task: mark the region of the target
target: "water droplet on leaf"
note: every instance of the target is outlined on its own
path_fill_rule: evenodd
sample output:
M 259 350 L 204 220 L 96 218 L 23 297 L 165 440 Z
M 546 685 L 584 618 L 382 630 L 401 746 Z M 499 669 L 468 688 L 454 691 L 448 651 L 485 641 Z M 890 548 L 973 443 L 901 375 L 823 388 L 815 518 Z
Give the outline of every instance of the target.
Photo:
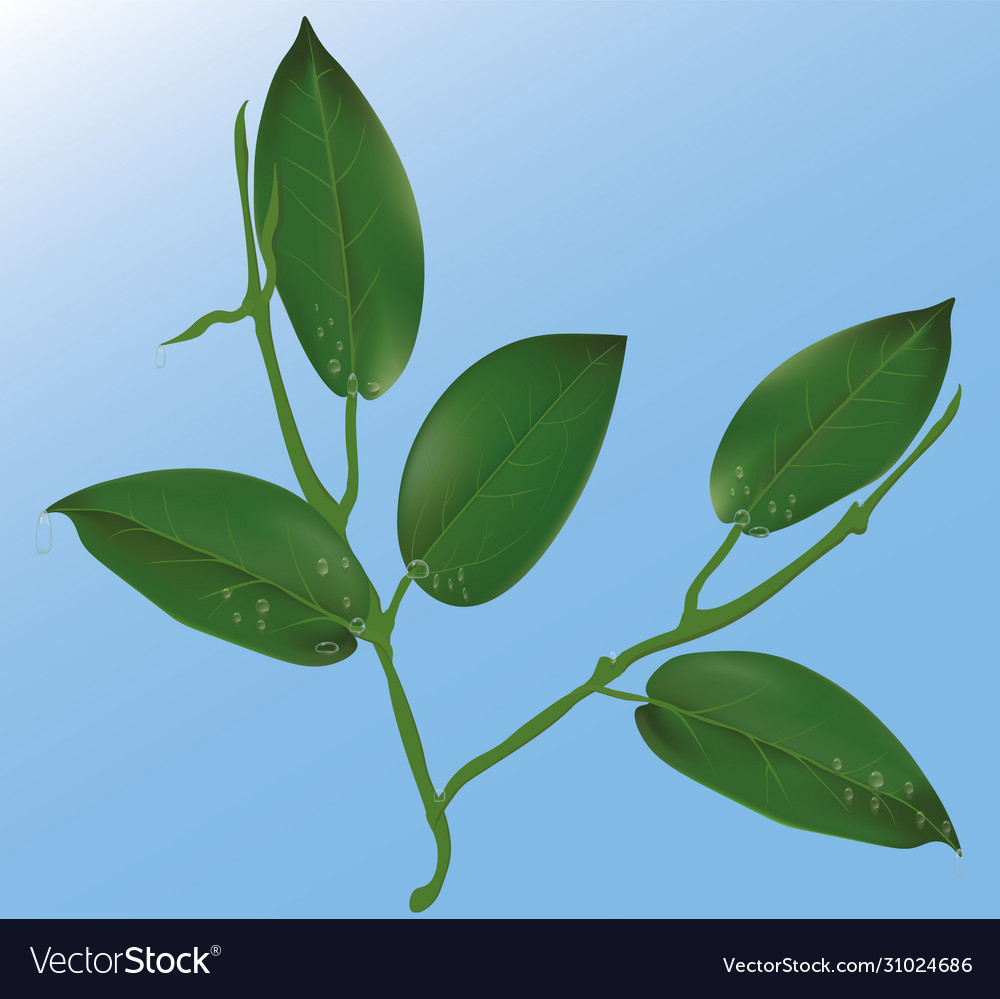
M 339 646 L 337 643 L 330 641 L 319 642 L 315 647 L 315 652 L 326 655 L 335 655 L 339 650 Z
M 458 582 L 464 582 L 465 575 L 464 568 L 459 568 L 457 575 Z
M 230 588 L 225 588 L 222 592 L 223 601 L 228 602 L 231 598 L 232 592 Z
M 354 617 L 349 624 L 349 631 L 356 636 L 360 636 L 365 630 L 366 625 L 363 619 L 359 617 Z
M 737 466 L 735 471 L 735 475 L 738 480 L 742 480 L 744 474 L 742 466 Z
M 238 612 L 233 612 L 232 618 L 234 625 L 239 625 L 242 620 L 242 615 Z
M 793 517 L 793 512 L 789 509 L 785 509 L 785 517 L 786 521 L 791 521 Z
M 406 575 L 410 578 L 414 579 L 425 578 L 429 575 L 429 568 L 426 562 L 420 559 L 414 559 L 407 564 L 406 571 Z
M 872 797 L 870 801 L 870 808 L 873 815 L 877 815 L 879 811 L 880 805 L 880 800 L 876 797 Z
M 918 830 L 923 830 L 926 820 L 926 819 L 923 813 L 918 811 L 915 816 L 915 823 Z
M 870 774 L 869 783 L 873 790 L 878 790 L 884 786 L 884 778 L 881 772 L 875 771 Z
M 731 498 L 735 498 L 736 494 L 735 488 L 731 488 L 730 490 L 730 494 Z
M 843 794 L 845 801 L 849 806 L 853 802 L 854 794 L 853 789 L 849 787 L 846 787 Z
M 950 835 L 952 828 L 950 822 L 946 819 L 942 824 L 942 831 L 945 836 Z
M 350 562 L 347 556 L 343 556 L 341 560 L 341 565 L 343 570 L 345 571 L 349 570 Z
M 329 572 L 329 566 L 327 561 L 324 557 L 317 560 L 316 568 L 317 574 L 321 577 L 325 577 Z
M 344 609 L 346 610 L 350 609 L 351 601 L 349 596 L 345 596 L 342 601 Z
M 911 781 L 906 781 L 903 787 L 904 793 L 907 799 L 912 799 L 914 792 L 914 786 Z
M 768 505 L 769 512 L 773 517 L 776 512 L 776 503 L 772 499 Z
M 266 624 L 264 620 L 260 619 L 257 623 L 257 628 L 258 632 L 262 632 L 266 629 Z
M 329 361 L 327 367 L 328 371 L 331 376 L 335 376 L 340 373 L 342 367 L 341 362 L 335 358 Z
M 39 515 L 36 523 L 35 538 L 35 544 L 36 552 L 40 554 L 45 554 L 50 552 L 52 544 L 52 535 L 51 522 L 47 511 L 43 510 Z
M 453 591 L 454 587 L 454 583 L 453 579 L 449 577 L 448 580 L 448 589 Z
M 355 373 L 351 372 L 348 377 L 347 388 L 349 396 L 356 396 L 358 389 L 358 380 Z
M 468 601 L 469 597 L 468 593 L 467 588 L 463 587 L 462 590 L 462 595 L 464 600 Z
M 750 516 L 749 512 L 743 509 L 741 509 L 736 512 L 734 519 L 734 524 L 741 526 L 747 526 L 750 522 Z
M 344 346 L 342 341 L 338 340 L 336 343 L 336 349 L 338 353 L 343 352 Z
M 264 598 L 259 598 L 256 603 L 256 612 L 262 617 L 266 617 L 270 608 L 269 601 Z
M 749 485 L 745 485 L 743 489 L 743 492 L 745 496 L 749 496 L 751 491 Z
M 333 317 L 328 318 L 328 324 L 331 328 L 335 325 L 335 321 Z
M 322 327 L 318 327 L 316 333 L 318 339 L 323 339 L 324 335 L 324 330 Z
M 377 395 L 381 391 L 381 387 L 379 383 L 370 380 L 367 384 L 367 389 L 370 395 Z
M 432 586 L 433 589 L 436 590 L 439 588 L 439 584 L 440 580 L 439 574 L 435 574 L 433 579 Z
M 155 368 L 162 369 L 165 365 L 165 348 L 160 344 L 156 349 L 154 358 Z
M 788 501 L 790 505 L 794 505 L 796 502 L 796 496 L 793 494 L 789 494 Z
M 764 538 L 768 537 L 770 532 L 766 527 L 761 526 L 751 527 L 748 533 L 751 536 L 757 538 Z
M 833 759 L 833 769 L 839 772 L 842 768 L 842 761 L 838 758 Z

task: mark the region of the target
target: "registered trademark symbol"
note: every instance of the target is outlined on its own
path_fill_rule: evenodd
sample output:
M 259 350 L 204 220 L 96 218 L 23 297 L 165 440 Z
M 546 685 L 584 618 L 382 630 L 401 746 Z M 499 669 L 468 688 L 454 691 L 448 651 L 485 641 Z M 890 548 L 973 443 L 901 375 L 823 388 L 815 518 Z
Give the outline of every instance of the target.
M 212 956 L 219 956 L 221 953 L 221 946 L 217 945 L 211 945 L 210 952 Z

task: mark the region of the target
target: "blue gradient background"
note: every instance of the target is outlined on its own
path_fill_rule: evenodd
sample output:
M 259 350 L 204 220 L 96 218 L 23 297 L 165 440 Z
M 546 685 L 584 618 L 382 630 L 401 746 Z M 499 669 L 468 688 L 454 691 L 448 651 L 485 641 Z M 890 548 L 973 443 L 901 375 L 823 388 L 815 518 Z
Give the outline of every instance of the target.
M 587 677 L 595 658 L 673 626 L 685 587 L 723 537 L 707 492 L 714 449 L 737 406 L 768 371 L 807 344 L 854 323 L 956 297 L 952 362 L 936 415 L 961 381 L 964 399 L 957 421 L 880 506 L 865 537 L 852 538 L 754 615 L 688 649 L 751 648 L 798 660 L 850 690 L 898 734 L 945 801 L 967 852 L 967 874 L 956 881 L 946 846 L 899 851 L 790 830 L 678 776 L 645 749 L 626 703 L 591 697 L 541 738 L 467 787 L 449 811 L 455 848 L 449 881 L 429 916 L 942 917 L 997 916 L 996 617 L 999 5 L 988 3 L 36 3 L 8 15 L 2 47 L 3 368 L 3 693 L 0 702 L 0 916 L 399 916 L 433 868 L 433 847 L 391 717 L 383 676 L 369 649 L 328 671 L 291 667 L 184 629 L 89 557 L 68 520 L 55 516 L 52 554 L 34 555 L 33 520 L 43 506 L 87 484 L 156 467 L 216 466 L 295 486 L 249 326 L 215 328 L 199 341 L 168 348 L 166 368 L 154 370 L 153 349 L 209 309 L 235 307 L 246 281 L 231 149 L 232 120 L 244 99 L 254 129 L 271 76 L 305 13 L 379 113 L 409 173 L 423 222 L 428 276 L 421 332 L 408 370 L 385 398 L 361 407 L 362 496 L 351 534 L 373 580 L 388 595 L 402 569 L 394 534 L 398 479 L 415 430 L 440 392 L 473 361 L 506 342 L 546 331 L 627 332 L 628 352 L 615 414 L 592 479 L 567 525 L 531 574 L 501 599 L 460 612 L 410 592 L 393 643 L 436 782 Z M 276 343 L 304 439 L 335 492 L 343 485 L 341 404 L 326 393 L 280 318 Z M 764 542 L 743 541 L 704 594 L 715 602 L 740 593 L 828 530 L 842 506 Z M 639 690 L 661 658 L 635 665 L 619 685 Z

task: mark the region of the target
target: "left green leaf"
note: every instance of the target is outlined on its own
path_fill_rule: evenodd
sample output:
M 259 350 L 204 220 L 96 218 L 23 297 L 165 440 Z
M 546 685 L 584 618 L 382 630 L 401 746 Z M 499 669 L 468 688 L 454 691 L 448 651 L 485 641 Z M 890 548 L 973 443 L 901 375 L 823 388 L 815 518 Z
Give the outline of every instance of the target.
M 792 827 L 904 849 L 939 840 L 958 850 L 960 844 L 948 816 L 932 786 L 903 745 L 874 714 L 842 688 L 800 664 L 771 655 L 752 652 L 706 652 L 679 656 L 660 667 L 646 685 L 651 703 L 636 710 L 635 722 L 648 747 L 661 759 L 690 778 L 778 822 Z
M 302 347 L 323 381 L 340 396 L 347 396 L 349 374 L 356 373 L 359 393 L 368 400 L 384 394 L 404 369 L 414 346 L 421 312 L 424 275 L 422 238 L 415 200 L 401 162 L 383 126 L 355 83 L 321 44 L 305 18 L 297 39 L 278 67 L 263 108 L 256 144 L 254 171 L 254 203 L 257 232 L 262 239 L 275 170 L 278 176 L 281 220 L 274 243 L 278 291 Z
M 358 647 L 349 627 L 351 619 L 367 616 L 371 591 L 369 580 L 344 539 L 303 499 L 272 483 L 233 472 L 205 469 L 175 469 L 148 472 L 99 483 L 66 497 L 48 509 L 69 516 L 90 553 L 173 618 L 190 627 L 274 658 L 302 665 L 317 666 L 344 660 Z

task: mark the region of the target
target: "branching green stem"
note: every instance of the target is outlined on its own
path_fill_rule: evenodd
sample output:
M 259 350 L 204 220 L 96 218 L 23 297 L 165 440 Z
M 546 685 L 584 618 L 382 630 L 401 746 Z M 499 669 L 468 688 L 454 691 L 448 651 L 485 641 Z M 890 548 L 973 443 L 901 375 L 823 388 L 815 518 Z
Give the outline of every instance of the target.
M 641 658 L 691 641 L 721 629 L 743 617 L 775 595 L 806 569 L 852 534 L 862 534 L 866 531 L 871 513 L 896 482 L 943 432 L 957 413 L 961 395 L 960 387 L 942 417 L 933 425 L 918 445 L 864 502 L 852 504 L 835 526 L 821 539 L 792 563 L 740 597 L 716 608 L 698 609 L 697 599 L 703 585 L 732 549 L 742 529 L 735 525 L 721 546 L 695 578 L 687 593 L 680 621 L 674 629 L 634 645 L 613 659 L 601 656 L 590 679 L 535 716 L 497 746 L 477 757 L 458 770 L 445 786 L 445 801 L 437 813 L 428 812 L 428 820 L 437 837 L 437 829 L 445 820 L 444 810 L 453 802 L 458 791 L 467 783 L 538 736 L 590 694 L 597 692 L 629 700 L 647 701 L 644 697 L 610 689 L 605 685 Z M 414 892 L 410 902 L 419 897 L 424 908 L 432 903 L 443 883 L 448 863 L 440 852 L 433 880 Z

